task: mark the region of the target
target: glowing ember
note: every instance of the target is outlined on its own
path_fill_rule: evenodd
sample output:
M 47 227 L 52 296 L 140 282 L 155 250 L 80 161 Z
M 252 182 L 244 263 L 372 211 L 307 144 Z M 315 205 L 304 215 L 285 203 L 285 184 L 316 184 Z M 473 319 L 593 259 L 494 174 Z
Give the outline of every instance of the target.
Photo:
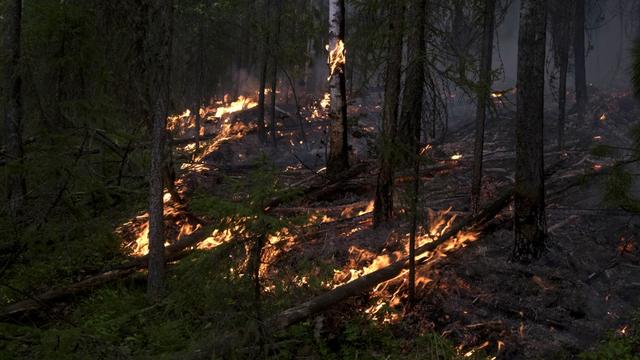
M 320 106 L 324 109 L 328 108 L 330 104 L 330 93 L 326 92 L 328 93 L 325 93 L 321 101 L 320 102 Z
M 463 157 L 463 155 L 458 153 L 455 154 L 451 156 L 451 160 L 458 161 L 456 160 L 461 160 Z
M 602 140 L 602 136 L 594 136 L 593 139 L 595 141 L 600 141 Z
M 628 335 L 628 325 L 624 325 L 624 326 L 617 330 L 616 333 L 620 336 L 624 336 Z
M 608 117 L 606 113 L 604 113 L 600 116 L 599 120 L 601 121 L 605 121 L 609 118 Z

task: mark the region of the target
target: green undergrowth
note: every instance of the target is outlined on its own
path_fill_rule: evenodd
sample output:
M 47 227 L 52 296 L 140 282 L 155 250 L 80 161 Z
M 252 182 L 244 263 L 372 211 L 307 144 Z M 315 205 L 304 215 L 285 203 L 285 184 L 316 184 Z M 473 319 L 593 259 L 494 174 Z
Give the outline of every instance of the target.
M 640 360 L 640 315 L 636 315 L 631 324 L 612 332 L 599 344 L 593 349 L 580 354 L 579 359 L 584 360 Z
M 243 251 L 243 247 L 228 244 L 211 251 L 195 253 L 172 267 L 169 273 L 169 294 L 160 304 L 151 304 L 146 300 L 144 283 L 135 277 L 97 290 L 68 307 L 65 313 L 46 311 L 43 316 L 50 316 L 47 322 L 37 324 L 0 323 L 0 359 L 144 359 L 148 358 L 177 359 L 193 352 L 203 339 L 217 338 L 231 334 L 245 334 L 231 337 L 233 353 L 239 359 L 256 357 L 256 304 L 251 280 L 230 270 L 239 263 L 234 259 Z M 267 339 L 266 344 L 277 344 L 265 357 L 272 359 L 287 359 L 297 357 L 323 359 L 422 359 L 426 353 L 432 359 L 452 359 L 456 356 L 452 346 L 438 336 L 430 335 L 407 339 L 395 335 L 392 327 L 378 324 L 355 313 L 348 319 L 342 319 L 343 324 L 332 329 L 319 331 L 315 321 L 309 321 L 292 327 L 276 337 Z M 320 279 L 315 278 L 303 286 L 293 285 L 281 285 L 271 294 L 264 295 L 261 301 L 262 314 L 265 318 L 302 301 L 322 291 Z M 311 278 L 311 265 L 296 270 Z

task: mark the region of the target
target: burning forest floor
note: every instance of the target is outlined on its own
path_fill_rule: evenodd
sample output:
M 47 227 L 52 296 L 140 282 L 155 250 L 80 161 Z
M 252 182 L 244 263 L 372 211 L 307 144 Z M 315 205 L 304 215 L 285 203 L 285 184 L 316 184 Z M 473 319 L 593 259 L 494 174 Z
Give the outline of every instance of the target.
M 176 195 L 165 195 L 169 247 L 186 242 L 199 251 L 176 254 L 170 273 L 171 294 L 159 310 L 140 301 L 123 288 L 139 288 L 138 277 L 98 291 L 74 310 L 62 303 L 46 310 L 84 323 L 89 312 L 101 331 L 126 340 L 107 340 L 110 358 L 144 357 L 159 354 L 197 355 L 201 345 L 232 334 L 233 354 L 251 359 L 256 353 L 255 339 L 265 330 L 255 325 L 287 308 L 349 283 L 406 256 L 409 230 L 407 205 L 412 178 L 409 170 L 397 173 L 396 222 L 373 230 L 371 215 L 376 173 L 375 150 L 376 126 L 379 106 L 353 105 L 351 136 L 353 170 L 348 177 L 328 186 L 322 168 L 327 124 L 317 106 L 297 112 L 294 107 L 279 107 L 278 148 L 260 143 L 253 121 L 255 105 L 243 98 L 233 111 L 208 118 L 205 114 L 202 147 L 194 157 L 192 115 L 171 118 L 171 125 L 178 148 L 176 161 L 183 164 L 178 174 Z M 628 135 L 640 112 L 627 93 L 608 93 L 593 97 L 590 124 L 577 125 L 576 114 L 568 116 L 566 150 L 555 150 L 554 110 L 547 113 L 545 164 L 554 171 L 547 181 L 548 250 L 541 260 L 527 266 L 510 261 L 512 242 L 511 208 L 504 209 L 483 226 L 462 231 L 419 259 L 417 305 L 408 309 L 406 272 L 359 295 L 339 302 L 299 325 L 262 338 L 274 358 L 427 358 L 489 358 L 508 359 L 573 358 L 612 334 L 616 337 L 635 337 L 633 315 L 640 307 L 640 251 L 637 245 L 640 219 L 629 212 L 606 206 L 603 200 L 609 173 L 632 145 Z M 471 179 L 473 131 L 469 115 L 460 115 L 464 120 L 425 156 L 421 174 L 419 246 L 433 242 L 469 215 L 468 190 Z M 489 203 L 513 185 L 513 106 L 502 100 L 497 107 L 497 116 L 487 123 L 483 201 Z M 146 252 L 146 214 L 142 213 L 116 230 L 134 260 Z M 155 335 L 127 335 L 147 321 L 156 321 Z M 260 273 L 260 294 L 257 299 L 251 273 Z M 594 156 L 594 147 L 612 150 L 608 156 Z M 257 238 L 265 244 L 258 257 L 254 251 Z M 129 313 L 118 315 L 117 306 L 133 306 Z M 192 323 L 179 332 L 185 315 Z M 91 347 L 91 341 L 74 346 Z M 105 340 L 89 337 L 104 346 Z M 135 345 L 153 350 L 134 350 Z M 152 312 L 153 320 L 143 317 Z

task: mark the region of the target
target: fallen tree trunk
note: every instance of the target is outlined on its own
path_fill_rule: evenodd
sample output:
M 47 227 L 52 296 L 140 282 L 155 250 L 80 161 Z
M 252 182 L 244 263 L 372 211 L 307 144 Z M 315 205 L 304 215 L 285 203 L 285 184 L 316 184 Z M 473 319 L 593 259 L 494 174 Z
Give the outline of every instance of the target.
M 90 290 L 102 285 L 125 277 L 148 266 L 148 254 L 117 266 L 105 272 L 92 276 L 73 284 L 63 287 L 51 289 L 41 294 L 22 301 L 16 302 L 4 308 L 0 313 L 0 318 L 17 315 L 45 307 L 50 303 Z M 196 245 L 205 239 L 209 233 L 202 229 L 165 248 L 165 261 L 175 261 L 189 254 L 188 249 Z
M 9 316 L 15 316 L 30 311 L 36 310 L 46 306 L 50 303 L 90 290 L 107 283 L 113 281 L 123 278 L 139 270 L 146 268 L 148 264 L 148 254 L 116 266 L 105 272 L 92 276 L 73 284 L 63 287 L 51 289 L 41 294 L 9 305 L 0 311 L 0 318 L 5 318 Z M 165 262 L 174 261 L 184 257 L 190 253 L 190 249 L 206 239 L 211 234 L 205 227 L 164 248 L 165 250 Z M 337 182 L 341 183 L 350 177 L 362 171 L 366 168 L 366 164 L 359 164 L 343 174 Z M 271 204 L 277 205 L 285 199 L 283 198 L 272 200 Z
M 318 296 L 304 303 L 284 311 L 268 320 L 266 328 L 275 332 L 284 329 L 326 309 L 331 306 L 347 298 L 359 295 L 381 283 L 397 277 L 409 265 L 409 258 L 405 257 L 388 266 L 363 276 L 355 280 L 340 286 L 328 292 Z M 416 256 L 432 251 L 451 238 L 457 235 L 460 231 L 481 226 L 494 217 L 510 203 L 513 193 L 513 188 L 502 194 L 498 199 L 485 207 L 478 215 L 465 219 L 454 226 L 435 241 L 424 245 L 416 249 Z

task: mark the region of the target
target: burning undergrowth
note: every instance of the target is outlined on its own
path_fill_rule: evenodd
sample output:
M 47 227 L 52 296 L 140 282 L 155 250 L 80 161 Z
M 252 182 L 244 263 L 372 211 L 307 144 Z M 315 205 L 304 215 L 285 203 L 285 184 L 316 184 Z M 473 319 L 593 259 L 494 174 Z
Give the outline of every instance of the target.
M 560 349 L 577 349 L 594 341 L 599 329 L 615 321 L 635 303 L 621 289 L 632 294 L 637 292 L 636 287 L 621 282 L 637 264 L 638 255 L 632 226 L 620 231 L 625 234 L 614 241 L 604 228 L 594 229 L 602 237 L 588 248 L 580 245 L 587 231 L 574 222 L 563 224 L 562 210 L 574 204 L 576 194 L 563 195 L 554 192 L 564 181 L 587 171 L 608 169 L 614 158 L 601 159 L 588 152 L 594 144 L 626 144 L 626 132 L 632 121 L 625 94 L 609 94 L 607 106 L 592 105 L 593 124 L 577 124 L 575 115 L 569 115 L 567 150 L 561 154 L 548 152 L 549 163 L 561 156 L 569 165 L 551 181 L 549 200 L 549 221 L 553 228 L 550 257 L 530 270 L 509 262 L 510 244 L 508 212 L 495 218 L 482 242 L 477 242 L 479 233 L 459 233 L 436 250 L 420 255 L 417 276 L 418 303 L 412 311 L 407 308 L 407 272 L 328 312 L 327 317 L 345 318 L 355 308 L 368 320 L 389 326 L 399 333 L 421 334 L 436 332 L 458 344 L 458 354 L 468 356 L 484 351 L 503 359 L 521 355 L 523 347 L 537 356 L 546 356 Z M 259 268 L 260 288 L 263 296 L 276 299 L 294 289 L 318 292 L 330 290 L 360 278 L 407 256 L 407 224 L 402 221 L 407 209 L 397 208 L 400 219 L 390 228 L 372 230 L 371 216 L 373 202 L 345 186 L 339 194 L 322 200 L 294 202 L 297 207 L 280 206 L 270 210 L 269 226 L 255 227 L 264 214 L 228 218 L 215 230 L 206 228 L 210 235 L 200 248 L 210 250 L 227 243 L 237 243 L 230 271 L 236 278 L 252 277 L 251 259 L 257 239 L 264 236 Z M 467 150 L 473 137 L 466 132 L 453 133 L 448 144 L 437 149 L 439 161 L 425 180 L 423 202 L 434 208 L 421 214 L 423 225 L 419 230 L 418 247 L 432 242 L 453 226 L 459 216 L 468 216 L 465 191 L 471 155 Z M 243 154 L 242 149 L 255 143 L 255 128 L 251 121 L 223 112 L 222 118 L 210 117 L 195 163 L 184 163 L 183 176 L 203 177 L 217 170 L 216 157 L 221 161 L 230 159 L 226 153 Z M 487 133 L 486 176 L 482 196 L 489 199 L 512 182 L 513 151 L 504 121 L 508 121 L 508 115 L 490 124 Z M 166 214 L 170 236 L 169 243 L 179 241 L 204 227 L 204 222 L 192 217 L 187 207 L 168 200 Z M 145 253 L 146 214 L 142 214 L 124 225 L 121 232 L 135 254 Z M 299 183 L 303 176 L 315 176 L 297 161 L 289 162 L 278 180 L 288 184 Z M 292 148 L 301 137 L 295 123 L 282 122 L 280 135 L 289 137 Z M 322 127 L 321 104 L 305 110 L 310 114 L 305 124 Z M 331 333 L 342 325 L 340 319 L 317 329 L 318 333 Z M 182 114 L 190 119 L 173 131 L 188 137 L 192 115 Z M 216 194 L 234 198 L 227 184 L 217 184 Z M 603 219 L 585 218 L 593 227 L 602 226 Z M 209 116 L 218 114 L 213 108 L 200 113 Z M 246 100 L 242 100 L 239 113 L 245 110 Z M 183 147 L 179 150 L 190 153 L 194 148 Z M 400 175 L 399 186 L 405 183 Z M 246 195 L 235 200 L 247 200 Z

